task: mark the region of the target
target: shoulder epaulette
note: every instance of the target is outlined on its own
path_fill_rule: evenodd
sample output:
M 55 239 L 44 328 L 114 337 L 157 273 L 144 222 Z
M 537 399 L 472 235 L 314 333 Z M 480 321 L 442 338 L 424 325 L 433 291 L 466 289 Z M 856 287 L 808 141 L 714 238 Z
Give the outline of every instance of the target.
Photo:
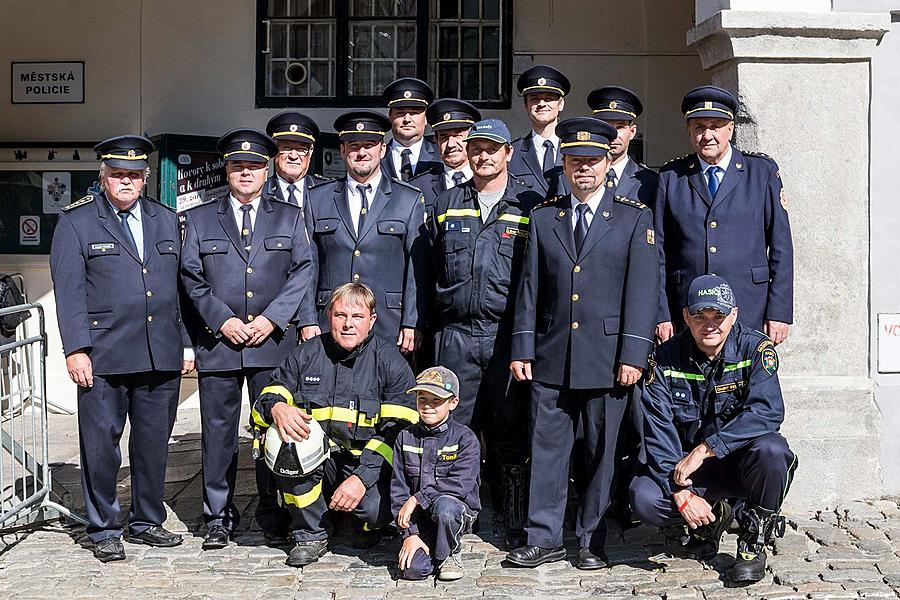
M 624 196 L 614 195 L 614 201 L 620 203 L 624 204 L 640 209 L 645 209 L 649 207 L 639 201 Z
M 689 156 L 690 156 L 690 153 L 674 158 L 673 158 L 666 162 L 663 166 L 666 166 L 677 161 L 685 159 Z
M 764 153 L 756 151 L 750 151 L 740 150 L 742 154 L 757 157 L 766 159 L 770 161 L 775 162 L 772 157 Z
M 85 205 L 94 201 L 94 195 L 89 194 L 84 196 L 78 200 L 62 208 L 63 211 L 68 211 L 77 207 Z
M 148 200 L 152 202 L 156 205 L 163 208 L 167 209 L 174 213 L 174 212 L 178 212 L 176 208 L 168 205 L 158 200 L 151 198 L 147 198 Z
M 418 193 L 416 194 L 421 194 L 421 190 L 417 187 L 412 185 L 408 182 L 405 182 L 399 179 L 391 178 L 391 184 L 400 186 L 406 188 L 411 191 Z
M 317 174 L 313 174 L 312 177 L 313 180 L 309 186 L 310 190 L 324 184 L 333 182 L 334 179 L 322 176 Z
M 538 204 L 534 206 L 532 210 L 535 210 L 544 207 L 552 205 L 556 202 L 561 198 L 566 197 L 563 195 L 556 195 L 555 197 L 549 198 Z

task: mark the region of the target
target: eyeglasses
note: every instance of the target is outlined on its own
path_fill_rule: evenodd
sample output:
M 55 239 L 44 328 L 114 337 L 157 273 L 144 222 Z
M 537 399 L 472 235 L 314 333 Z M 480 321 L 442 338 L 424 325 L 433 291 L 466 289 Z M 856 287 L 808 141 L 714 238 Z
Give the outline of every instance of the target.
M 294 152 L 300 156 L 306 156 L 310 154 L 312 150 L 312 146 L 303 146 L 301 147 L 297 147 L 283 148 L 279 150 L 279 154 L 284 154 L 288 155 Z

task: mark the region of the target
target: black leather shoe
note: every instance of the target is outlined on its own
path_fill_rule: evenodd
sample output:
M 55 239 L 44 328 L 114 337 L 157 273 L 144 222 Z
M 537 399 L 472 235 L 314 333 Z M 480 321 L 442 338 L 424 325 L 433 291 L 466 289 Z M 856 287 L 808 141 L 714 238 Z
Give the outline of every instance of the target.
M 601 553 L 594 553 L 588 548 L 580 548 L 578 552 L 578 557 L 577 568 L 581 570 L 594 570 L 604 568 L 608 566 L 607 558 Z
M 212 525 L 205 536 L 202 545 L 202 549 L 205 550 L 219 549 L 227 547 L 232 536 L 232 532 L 224 526 L 218 525 Z
M 182 536 L 171 532 L 160 526 L 155 525 L 138 534 L 129 534 L 128 541 L 132 543 L 140 543 L 155 547 L 173 547 L 182 544 Z
M 287 530 L 279 529 L 263 529 L 263 535 L 266 543 L 270 545 L 283 546 L 292 543 L 289 532 Z
M 506 560 L 514 565 L 531 568 L 536 567 L 542 564 L 566 559 L 567 554 L 565 548 L 561 546 L 554 548 L 542 548 L 537 546 L 529 545 L 514 550 L 507 554 Z
M 112 561 L 125 560 L 126 556 L 121 539 L 117 537 L 112 537 L 96 542 L 93 549 L 93 554 L 99 561 L 104 563 Z
M 302 567 L 318 561 L 318 559 L 326 554 L 328 550 L 328 544 L 327 540 L 312 541 L 297 542 L 286 561 L 286 565 L 293 567 Z
M 527 537 L 526 532 L 522 529 L 507 529 L 504 540 L 507 548 L 510 550 L 514 550 L 524 546 L 527 544 Z

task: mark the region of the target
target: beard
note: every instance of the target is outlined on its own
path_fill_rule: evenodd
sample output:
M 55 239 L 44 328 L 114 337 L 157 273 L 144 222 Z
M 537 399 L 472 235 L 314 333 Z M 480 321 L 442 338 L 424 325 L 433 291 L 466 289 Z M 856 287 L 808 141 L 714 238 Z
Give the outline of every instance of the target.
M 375 161 L 371 161 L 367 163 L 352 163 L 350 168 L 354 174 L 360 177 L 368 177 L 372 173 L 374 169 L 377 165 Z

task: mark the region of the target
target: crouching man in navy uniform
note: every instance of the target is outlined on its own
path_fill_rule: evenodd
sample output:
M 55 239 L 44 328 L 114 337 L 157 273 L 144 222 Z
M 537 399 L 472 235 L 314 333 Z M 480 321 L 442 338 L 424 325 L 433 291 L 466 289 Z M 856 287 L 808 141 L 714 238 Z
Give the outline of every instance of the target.
M 394 448 L 394 470 L 391 486 L 392 508 L 404 539 L 399 556 L 400 575 L 405 579 L 425 579 L 437 567 L 437 579 L 447 581 L 461 579 L 464 575 L 461 558 L 461 537 L 471 526 L 481 508 L 479 495 L 480 445 L 476 436 L 469 428 L 453 419 L 452 412 L 459 404 L 460 381 L 452 370 L 439 366 L 426 369 L 417 376 L 417 385 L 409 392 L 416 392 L 416 401 L 420 422 L 399 433 Z
M 252 407 L 252 418 L 258 427 L 277 426 L 283 440 L 309 438 L 308 421 L 315 418 L 330 441 L 330 457 L 309 475 L 298 478 L 278 477 L 279 501 L 290 513 L 292 534 L 295 545 L 287 561 L 288 566 L 300 567 L 315 562 L 327 552 L 328 535 L 323 524 L 329 509 L 354 514 L 363 524 L 355 539 L 358 546 L 373 545 L 381 539 L 378 530 L 391 521 L 390 486 L 394 442 L 399 431 L 418 420 L 414 396 L 406 392 L 415 385 L 414 375 L 395 344 L 373 334 L 376 318 L 374 293 L 364 284 L 348 283 L 336 288 L 328 304 L 330 331 L 312 338 L 293 350 L 273 375 Z
M 154 146 L 142 136 L 121 136 L 104 141 L 94 148 L 100 155 L 100 193 L 89 195 L 65 208 L 54 231 L 50 260 L 59 324 L 69 376 L 78 386 L 78 417 L 82 484 L 88 520 L 87 535 L 94 543 L 94 555 L 102 562 L 125 559 L 116 488 L 121 458 L 119 443 L 127 418 L 132 425 L 129 442 L 132 500 L 128 518 L 130 541 L 156 546 L 177 546 L 183 538 L 162 528 L 166 515 L 163 498 L 169 436 L 175 420 L 181 374 L 193 370 L 193 357 L 182 348 L 189 346 L 179 310 L 178 267 L 181 248 L 175 212 L 140 193 L 149 174 L 147 158 Z
M 766 560 L 765 547 L 777 535 L 783 534 L 784 520 L 778 514 L 798 461 L 778 431 L 784 417 L 784 406 L 777 375 L 778 357 L 770 338 L 737 322 L 738 310 L 730 285 L 720 276 L 704 275 L 693 280 L 682 315 L 689 328 L 658 347 L 642 395 L 648 473 L 635 478 L 631 485 L 632 509 L 642 522 L 658 526 L 687 523 L 692 536 L 686 548 L 688 554 L 704 561 L 717 555 L 720 538 L 734 517 L 729 501 L 744 500 L 746 509 L 739 515 L 740 529 L 736 562 L 731 576 L 735 583 L 756 582 L 763 578 Z

